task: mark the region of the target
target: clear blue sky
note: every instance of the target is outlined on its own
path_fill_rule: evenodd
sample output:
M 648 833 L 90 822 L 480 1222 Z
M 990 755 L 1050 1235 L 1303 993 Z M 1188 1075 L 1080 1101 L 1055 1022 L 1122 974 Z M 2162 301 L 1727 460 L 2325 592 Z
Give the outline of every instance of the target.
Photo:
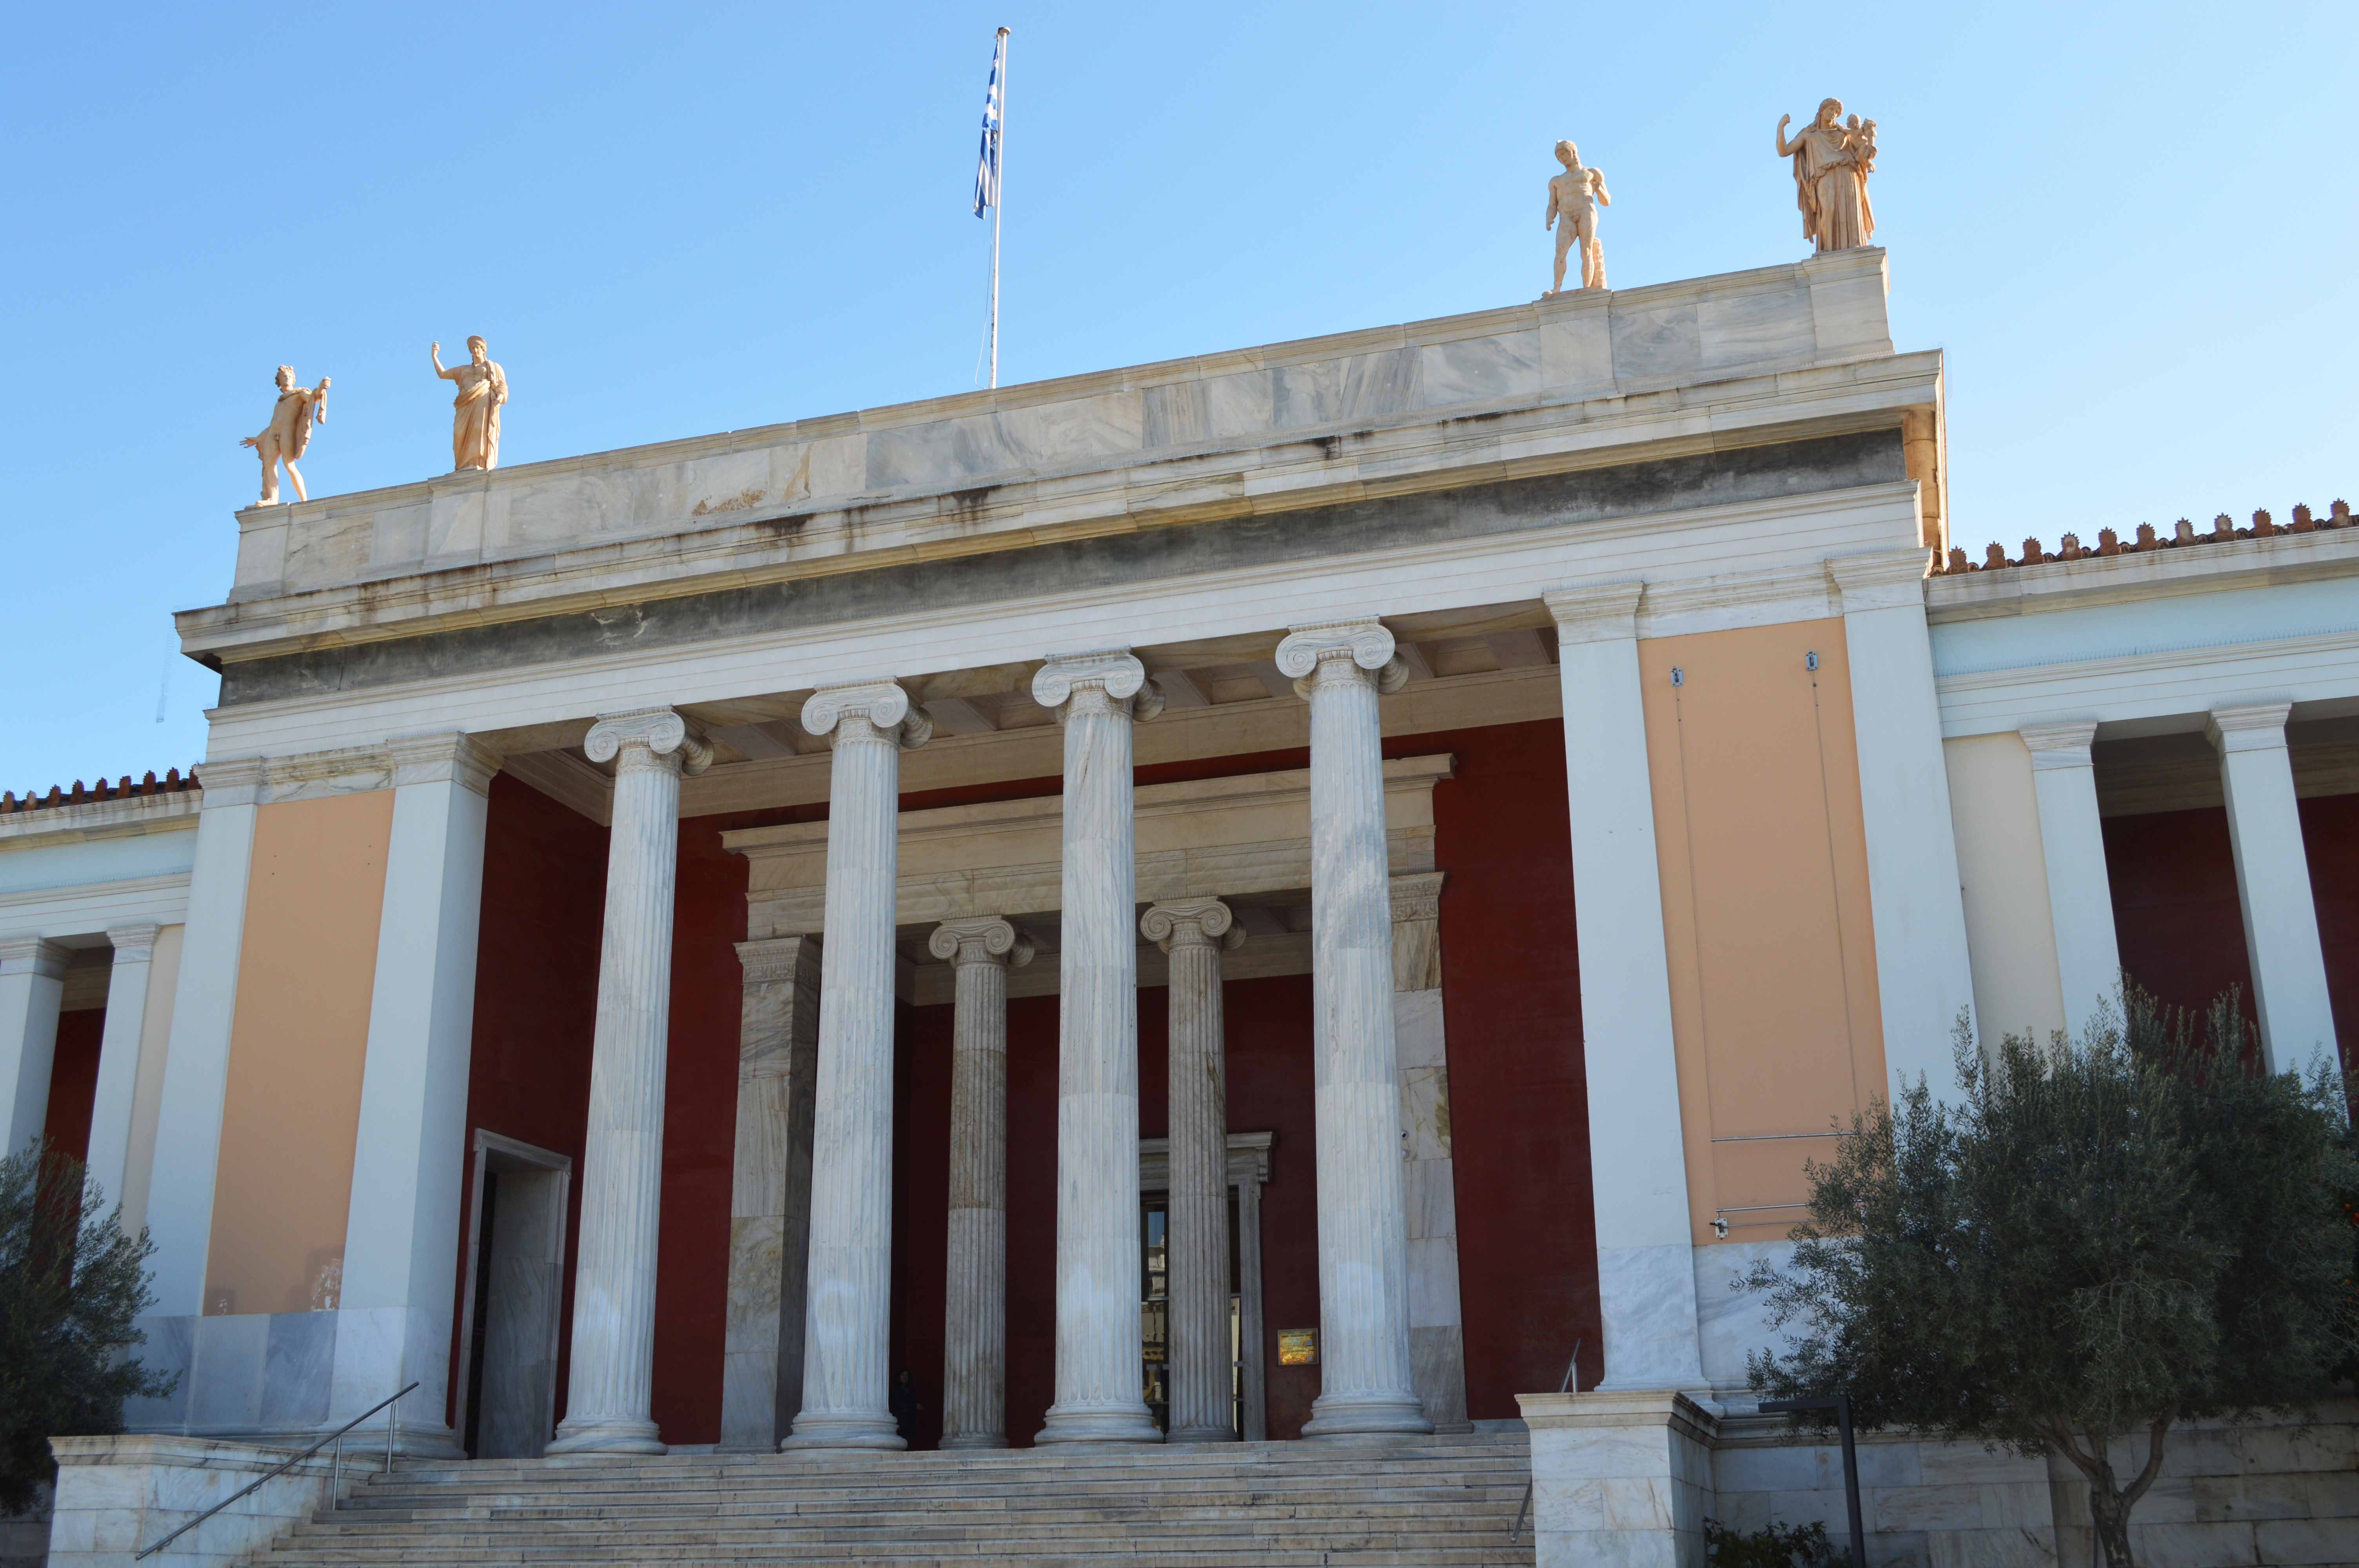
M 15 14 L 5 136 L 8 485 L 0 511 L 1 788 L 161 769 L 200 758 L 214 677 L 174 654 L 168 611 L 222 599 L 257 466 L 235 443 L 266 418 L 277 363 L 336 384 L 304 469 L 315 496 L 417 479 L 448 465 L 449 389 L 430 378 L 426 346 L 485 333 L 512 381 L 501 455 L 508 464 L 958 392 L 976 384 L 988 236 L 967 209 L 992 28 L 1012 26 L 1002 380 L 1010 383 L 1521 302 L 1546 287 L 1551 249 L 1540 223 L 1552 142 L 1571 135 L 1612 182 L 1603 236 L 1618 287 L 1770 264 L 1804 254 L 1791 182 L 1770 132 L 1832 93 L 1880 124 L 1876 238 L 1890 248 L 1895 341 L 1948 351 L 1953 517 L 1962 544 L 2326 501 L 2359 492 L 2354 146 L 2359 144 L 2359 6 L 1412 5 L 931 5 L 29 6 Z

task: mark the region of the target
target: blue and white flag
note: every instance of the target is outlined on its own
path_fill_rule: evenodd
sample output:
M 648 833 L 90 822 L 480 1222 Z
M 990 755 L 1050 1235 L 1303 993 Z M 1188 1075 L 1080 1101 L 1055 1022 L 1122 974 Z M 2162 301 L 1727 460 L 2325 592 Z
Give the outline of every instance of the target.
M 1002 110 L 1002 85 L 1006 34 L 1003 28 L 996 38 L 987 88 L 973 201 L 974 215 L 981 219 L 985 209 L 995 205 L 998 200 L 1000 174 L 1000 127 Z

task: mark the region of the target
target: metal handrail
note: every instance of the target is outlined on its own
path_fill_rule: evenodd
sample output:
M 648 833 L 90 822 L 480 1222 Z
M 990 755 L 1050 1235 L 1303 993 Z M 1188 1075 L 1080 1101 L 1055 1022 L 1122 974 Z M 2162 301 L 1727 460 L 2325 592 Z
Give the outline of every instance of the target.
M 1510 1545 L 1519 1544 L 1520 1531 L 1523 1521 L 1534 1500 L 1536 1493 L 1536 1476 L 1528 1479 L 1510 1532 Z M 1583 1342 L 1578 1338 L 1559 1392 L 1578 1391 L 1576 1387 L 1578 1357 Z
M 156 1552 L 235 1501 L 244 1498 L 332 1443 L 339 1444 L 339 1481 L 341 1460 L 340 1440 L 354 1427 L 420 1386 L 419 1381 L 414 1381 L 304 1450 L 293 1455 L 239 1491 L 215 1504 L 154 1543 L 135 1554 L 135 1563 Z M 397 1412 L 388 1420 L 387 1470 L 391 1469 L 394 1443 L 393 1434 L 397 1429 Z

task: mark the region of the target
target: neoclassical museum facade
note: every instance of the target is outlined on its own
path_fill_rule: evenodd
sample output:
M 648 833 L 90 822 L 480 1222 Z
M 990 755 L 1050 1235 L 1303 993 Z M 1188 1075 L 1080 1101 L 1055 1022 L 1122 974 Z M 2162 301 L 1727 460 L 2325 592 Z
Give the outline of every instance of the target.
M 891 1384 L 909 1372 L 918 1446 L 1317 1438 L 1498 1426 L 1566 1379 L 1746 1411 L 1745 1356 L 1769 1330 L 1735 1281 L 1802 1217 L 1803 1166 L 1897 1078 L 1955 1085 L 1951 1036 L 2077 1028 L 2120 969 L 2186 1004 L 2241 984 L 2279 1066 L 2359 1039 L 2359 536 L 2343 506 L 2239 521 L 2006 518 L 2006 548 L 1951 535 L 1940 356 L 1889 341 L 1885 252 L 1857 248 L 1803 262 L 243 511 L 235 582 L 178 631 L 223 687 L 196 774 L 0 800 L 0 1097 L 12 1148 L 44 1131 L 78 1152 L 158 1245 L 145 1357 L 183 1376 L 171 1399 L 133 1405 L 133 1430 L 270 1439 L 325 1430 L 410 1382 L 398 1442 L 417 1455 L 899 1446 Z

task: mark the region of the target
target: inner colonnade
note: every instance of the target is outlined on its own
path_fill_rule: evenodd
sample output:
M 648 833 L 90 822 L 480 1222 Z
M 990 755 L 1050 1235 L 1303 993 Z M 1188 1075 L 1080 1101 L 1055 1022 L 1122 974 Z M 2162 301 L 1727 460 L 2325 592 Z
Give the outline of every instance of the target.
M 1049 657 L 1030 690 L 1063 730 L 1059 913 L 1055 1395 L 1036 1444 L 1163 1442 L 1140 1386 L 1141 1151 L 1136 1020 L 1140 935 L 1169 955 L 1172 1090 L 1169 1143 L 1169 1438 L 1212 1442 L 1233 1435 L 1228 1216 L 1231 1157 L 1221 1065 L 1223 954 L 1245 937 L 1217 886 L 1138 906 L 1131 731 L 1165 703 L 1137 657 L 1116 649 Z M 818 687 L 800 722 L 832 750 L 821 927 L 743 943 L 747 994 L 732 1238 L 732 1298 L 748 1271 L 777 1281 L 769 1336 L 734 1323 L 724 1394 L 723 1446 L 791 1424 L 782 1448 L 901 1448 L 889 1400 L 894 1022 L 899 872 L 899 758 L 932 732 L 902 685 L 882 680 Z M 1275 661 L 1310 708 L 1310 840 L 1321 1386 L 1306 1437 L 1432 1432 L 1412 1370 L 1403 1116 L 1395 1027 L 1395 903 L 1377 699 L 1408 678 L 1389 631 L 1370 619 L 1293 626 Z M 651 1407 L 664 1069 L 680 778 L 708 766 L 712 752 L 679 712 L 656 707 L 600 716 L 584 750 L 615 769 L 566 1413 L 547 1453 L 662 1453 Z M 1034 955 L 1004 910 L 941 920 L 927 942 L 955 977 L 943 1446 L 1006 1446 L 1006 1015 L 1009 974 Z M 794 1148 L 807 1135 L 808 1189 L 799 1192 Z

